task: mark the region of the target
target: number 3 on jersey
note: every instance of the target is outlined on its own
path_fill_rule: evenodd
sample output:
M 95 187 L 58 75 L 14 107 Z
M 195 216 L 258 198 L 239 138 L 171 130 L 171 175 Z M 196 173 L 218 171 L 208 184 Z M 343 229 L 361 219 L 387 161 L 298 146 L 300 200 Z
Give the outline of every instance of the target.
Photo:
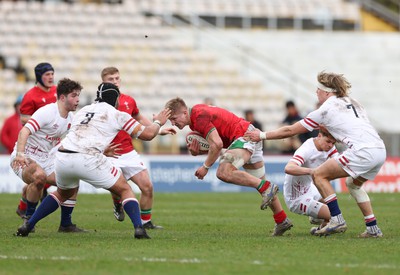
M 352 109 L 354 113 L 357 118 L 359 117 L 357 112 L 353 104 L 348 104 L 346 105 L 347 109 Z
M 88 112 L 88 114 L 87 112 L 85 116 L 87 117 L 82 121 L 81 120 L 80 124 L 88 124 L 89 122 L 93 117 L 95 113 L 93 112 Z

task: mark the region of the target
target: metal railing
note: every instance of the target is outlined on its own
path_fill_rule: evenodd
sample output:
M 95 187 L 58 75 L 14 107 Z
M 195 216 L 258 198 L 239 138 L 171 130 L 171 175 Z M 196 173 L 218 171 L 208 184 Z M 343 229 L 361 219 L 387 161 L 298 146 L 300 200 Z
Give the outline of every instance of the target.
M 387 8 L 381 4 L 376 1 L 370 0 L 358 0 L 357 2 L 365 9 L 377 15 L 390 24 L 394 26 L 399 30 L 400 30 L 400 12 L 398 13 Z

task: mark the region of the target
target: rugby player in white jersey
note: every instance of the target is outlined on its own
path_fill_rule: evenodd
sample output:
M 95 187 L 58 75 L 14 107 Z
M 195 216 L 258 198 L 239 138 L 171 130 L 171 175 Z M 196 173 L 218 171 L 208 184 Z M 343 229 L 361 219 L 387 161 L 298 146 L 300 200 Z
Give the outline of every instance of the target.
M 34 213 L 43 192 L 44 187 L 46 183 L 55 185 L 54 161 L 55 159 L 55 148 L 60 142 L 62 138 L 67 132 L 71 124 L 73 116 L 72 112 L 77 109 L 79 101 L 79 97 L 82 87 L 80 83 L 66 78 L 59 81 L 57 88 L 57 101 L 46 105 L 38 109 L 29 119 L 19 133 L 18 139 L 11 155 L 10 163 L 15 172 L 28 186 L 26 191 L 27 205 L 26 215 L 23 218 L 25 223 Z M 82 232 L 84 231 L 71 222 L 71 215 L 76 202 L 76 193 L 71 199 L 64 202 L 61 208 L 61 220 L 59 232 Z
M 312 176 L 317 187 L 329 208 L 331 215 L 331 220 L 326 226 L 316 231 L 314 235 L 328 235 L 347 231 L 347 226 L 338 204 L 336 194 L 329 181 L 334 179 L 347 177 L 346 183 L 350 193 L 355 199 L 364 217 L 366 230 L 358 236 L 364 238 L 373 238 L 382 237 L 383 233 L 378 226 L 369 197 L 362 186 L 365 181 L 374 179 L 385 161 L 386 157 L 386 149 L 383 141 L 369 121 L 366 111 L 361 104 L 349 96 L 351 85 L 343 75 L 331 73 L 321 72 L 318 76 L 317 89 L 316 93 L 319 101 L 322 105 L 316 110 L 307 115 L 304 119 L 292 125 L 282 127 L 272 131 L 264 132 L 257 130 L 249 132 L 244 136 L 253 141 L 277 139 L 281 139 L 323 127 L 339 142 L 345 145 L 345 149 L 339 156 L 329 160 L 314 170 Z
M 55 169 L 56 175 L 57 190 L 45 198 L 33 216 L 22 226 L 17 231 L 16 236 L 27 236 L 38 221 L 55 211 L 61 203 L 70 198 L 78 189 L 80 180 L 84 180 L 97 188 L 104 188 L 118 195 L 121 199 L 124 210 L 131 220 L 135 230 L 134 237 L 138 239 L 150 238 L 143 227 L 140 215 L 140 209 L 139 204 L 131 188 L 118 168 L 103 154 L 110 143 L 120 130 L 124 130 L 134 138 L 139 138 L 143 140 L 151 140 L 158 134 L 161 126 L 165 124 L 170 115 L 170 111 L 166 109 L 153 116 L 153 123 L 145 127 L 128 114 L 117 110 L 120 93 L 116 85 L 109 83 L 101 83 L 98 88 L 98 97 L 95 103 L 84 107 L 76 113 L 70 130 L 62 142 L 56 153 Z
M 290 211 L 297 214 L 309 216 L 311 224 L 319 224 L 321 228 L 327 224 L 331 218 L 329 210 L 326 204 L 320 202 L 322 197 L 313 183 L 311 175 L 313 170 L 330 158 L 337 156 L 338 152 L 335 146 L 336 140 L 328 133 L 324 131 L 320 131 L 317 137 L 306 140 L 295 152 L 292 158 L 285 167 L 285 174 L 284 189 L 283 193 L 286 204 Z M 314 234 L 320 227 L 312 227 L 309 233 Z

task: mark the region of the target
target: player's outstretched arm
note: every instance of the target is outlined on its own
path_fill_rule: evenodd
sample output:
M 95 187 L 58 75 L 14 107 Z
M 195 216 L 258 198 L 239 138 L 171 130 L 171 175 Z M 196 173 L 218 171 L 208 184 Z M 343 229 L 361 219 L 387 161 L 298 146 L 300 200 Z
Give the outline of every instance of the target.
M 247 131 L 244 136 L 245 138 L 254 142 L 257 142 L 261 140 L 271 140 L 282 139 L 294 136 L 294 135 L 308 132 L 308 130 L 299 122 L 294 123 L 296 124 L 285 126 L 283 126 L 277 129 L 270 131 L 266 132 L 262 132 L 257 129 L 252 131 Z
M 159 133 L 161 126 L 163 126 L 171 115 L 171 110 L 167 109 L 163 109 L 159 114 L 155 115 L 153 115 L 153 122 L 150 126 L 145 126 L 143 131 L 142 132 L 138 137 L 139 139 L 148 141 L 153 139 Z

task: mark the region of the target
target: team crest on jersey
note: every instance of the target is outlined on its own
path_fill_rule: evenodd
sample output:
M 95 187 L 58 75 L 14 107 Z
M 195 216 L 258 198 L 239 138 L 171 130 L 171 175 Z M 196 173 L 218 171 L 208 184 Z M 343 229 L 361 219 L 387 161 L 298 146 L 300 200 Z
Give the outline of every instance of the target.
M 131 109 L 129 108 L 129 104 L 126 100 L 124 103 L 124 105 L 125 105 L 127 110 Z
M 71 123 L 68 123 L 67 128 L 68 131 L 71 127 Z
M 56 129 L 60 126 L 58 124 L 54 124 L 52 127 L 54 129 Z

